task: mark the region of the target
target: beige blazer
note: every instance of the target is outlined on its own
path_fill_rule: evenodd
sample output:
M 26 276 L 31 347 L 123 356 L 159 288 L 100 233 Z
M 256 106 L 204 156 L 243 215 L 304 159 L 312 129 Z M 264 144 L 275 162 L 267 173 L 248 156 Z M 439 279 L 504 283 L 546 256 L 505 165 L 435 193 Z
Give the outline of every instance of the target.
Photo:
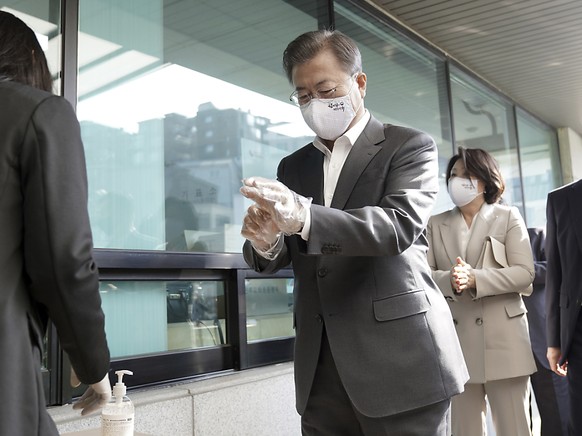
M 462 255 L 459 229 L 466 225 L 458 208 L 431 217 L 427 229 L 429 242 L 428 261 L 434 278 L 449 304 L 470 376 L 469 383 L 480 383 L 530 374 L 536 371 L 530 341 L 525 307 L 521 295 L 531 295 L 534 272 L 533 258 L 526 226 L 517 208 L 497 204 L 491 205 L 485 204 L 473 221 L 473 227 L 467 243 L 466 256 Z M 458 256 L 463 257 L 474 269 L 476 288 L 459 295 L 454 294 L 450 281 L 450 270 Z

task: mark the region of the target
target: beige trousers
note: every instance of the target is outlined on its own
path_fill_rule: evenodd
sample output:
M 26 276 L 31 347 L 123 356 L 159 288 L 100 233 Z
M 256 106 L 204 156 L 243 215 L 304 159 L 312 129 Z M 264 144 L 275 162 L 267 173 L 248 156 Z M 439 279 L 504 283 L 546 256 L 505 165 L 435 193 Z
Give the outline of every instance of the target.
M 529 409 L 529 376 L 511 378 L 487 382 L 483 384 L 465 384 L 465 392 L 452 398 L 452 436 L 482 436 L 487 434 L 486 427 L 486 399 L 489 400 L 496 436 L 531 436 Z

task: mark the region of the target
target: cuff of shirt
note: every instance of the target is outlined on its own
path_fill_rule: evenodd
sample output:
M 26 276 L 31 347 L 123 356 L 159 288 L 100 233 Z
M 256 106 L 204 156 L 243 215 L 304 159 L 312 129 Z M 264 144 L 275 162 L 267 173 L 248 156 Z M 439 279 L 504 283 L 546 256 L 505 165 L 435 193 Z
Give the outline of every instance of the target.
M 268 260 L 272 260 L 281 252 L 283 245 L 284 238 L 281 233 L 276 241 L 267 251 L 260 250 L 253 246 L 254 250 L 262 257 Z
M 309 240 L 309 236 L 311 224 L 311 203 L 308 204 L 303 206 L 307 209 L 306 213 L 305 220 L 303 227 L 299 233 L 298 233 L 301 237 L 303 240 L 307 241 Z

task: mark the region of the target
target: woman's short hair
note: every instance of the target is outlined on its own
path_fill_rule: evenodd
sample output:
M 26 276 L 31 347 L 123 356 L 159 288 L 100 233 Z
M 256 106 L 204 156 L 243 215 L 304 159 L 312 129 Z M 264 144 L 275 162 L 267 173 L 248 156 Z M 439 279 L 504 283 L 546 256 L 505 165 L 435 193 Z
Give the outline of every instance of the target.
M 50 73 L 45 55 L 32 29 L 16 16 L 4 11 L 0 11 L 0 77 L 35 87 L 52 93 L 52 77 Z
M 362 71 L 362 64 L 360 51 L 355 42 L 349 37 L 337 30 L 334 31 L 322 29 L 319 30 L 307 32 L 299 36 L 288 45 L 283 54 L 283 68 L 290 83 L 292 83 L 292 76 L 294 67 L 311 60 L 322 51 L 329 48 L 334 54 L 346 73 L 353 75 Z
M 461 158 L 467 171 L 471 176 L 480 179 L 485 185 L 484 198 L 487 204 L 492 204 L 499 201 L 505 189 L 505 183 L 497 162 L 495 158 L 485 150 L 477 148 L 470 148 L 458 147 L 458 153 L 451 157 L 448 163 L 446 173 L 446 183 L 448 185 L 452 169 L 456 162 Z

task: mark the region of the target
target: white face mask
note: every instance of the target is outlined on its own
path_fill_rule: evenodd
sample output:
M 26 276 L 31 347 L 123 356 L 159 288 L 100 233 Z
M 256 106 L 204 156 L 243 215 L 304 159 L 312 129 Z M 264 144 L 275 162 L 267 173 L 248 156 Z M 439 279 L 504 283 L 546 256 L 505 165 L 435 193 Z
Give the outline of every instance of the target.
M 465 206 L 475 199 L 478 195 L 483 194 L 478 192 L 478 180 L 475 178 L 464 178 L 455 176 L 449 179 L 448 187 L 448 191 L 452 201 L 458 207 Z
M 327 99 L 312 98 L 310 102 L 300 107 L 304 119 L 307 125 L 322 139 L 334 141 L 347 131 L 349 126 L 359 109 L 354 110 L 350 97 L 351 89 L 346 96 Z

